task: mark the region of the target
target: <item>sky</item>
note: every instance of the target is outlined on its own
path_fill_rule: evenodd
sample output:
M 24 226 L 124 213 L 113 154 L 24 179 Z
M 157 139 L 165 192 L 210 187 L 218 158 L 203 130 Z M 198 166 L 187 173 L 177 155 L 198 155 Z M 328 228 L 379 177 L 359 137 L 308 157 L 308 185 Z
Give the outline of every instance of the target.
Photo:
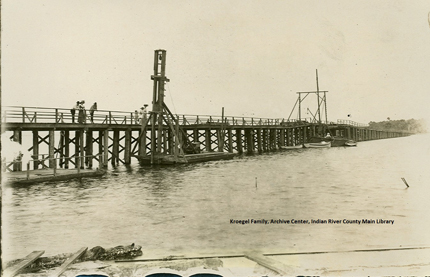
M 196 115 L 220 115 L 223 107 L 226 115 L 272 118 L 288 118 L 297 98 L 297 91 L 316 91 L 316 69 L 319 77 L 319 89 L 327 91 L 328 120 L 349 119 L 361 123 L 376 121 L 416 118 L 430 120 L 430 1 L 366 1 L 343 1 L 241 0 L 232 1 L 186 0 L 182 1 L 166 0 L 153 1 L 95 0 L 54 1 L 3 0 L 1 12 L 1 78 L 3 106 L 13 105 L 35 107 L 71 108 L 77 100 L 85 100 L 88 106 L 97 101 L 100 110 L 133 111 L 152 100 L 152 82 L 154 49 L 167 50 L 166 76 L 170 79 L 166 92 L 166 103 L 174 113 Z M 302 115 L 309 108 L 313 114 L 317 107 L 310 96 L 308 102 L 303 102 Z M 297 118 L 296 111 L 291 118 Z

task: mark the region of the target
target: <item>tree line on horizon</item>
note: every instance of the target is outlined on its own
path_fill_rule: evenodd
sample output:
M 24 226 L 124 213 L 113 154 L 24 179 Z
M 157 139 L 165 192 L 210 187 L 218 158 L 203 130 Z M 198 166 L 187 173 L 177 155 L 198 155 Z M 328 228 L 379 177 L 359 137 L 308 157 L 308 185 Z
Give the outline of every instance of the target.
M 415 133 L 425 133 L 427 132 L 426 123 L 424 119 L 418 119 L 420 120 L 413 119 L 403 120 L 405 119 L 397 120 L 390 120 L 389 117 L 387 121 L 375 122 L 373 121 L 369 122 L 369 128 L 372 129 L 384 131 L 403 131 Z

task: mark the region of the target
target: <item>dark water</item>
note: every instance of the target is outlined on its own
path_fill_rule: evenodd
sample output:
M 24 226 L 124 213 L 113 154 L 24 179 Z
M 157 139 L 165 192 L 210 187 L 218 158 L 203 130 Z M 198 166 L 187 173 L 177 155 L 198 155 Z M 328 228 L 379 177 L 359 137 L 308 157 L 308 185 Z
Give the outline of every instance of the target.
M 74 252 L 84 246 L 92 247 L 98 245 L 105 247 L 135 243 L 143 246 L 145 257 L 205 253 L 232 253 L 255 249 L 269 252 L 346 250 L 430 245 L 430 202 L 428 198 L 430 191 L 430 135 L 417 135 L 410 137 L 364 142 L 355 148 L 308 149 L 251 156 L 233 160 L 171 167 L 155 167 L 123 166 L 110 170 L 104 178 L 54 183 L 45 183 L 19 187 L 3 187 L 2 210 L 3 221 L 2 236 L 3 259 L 7 260 L 24 256 L 35 250 L 45 250 L 45 255 Z M 379 219 L 394 220 L 394 224 L 246 224 L 230 224 L 230 219 L 301 219 L 346 220 Z M 408 181 L 410 188 L 406 188 L 400 177 Z

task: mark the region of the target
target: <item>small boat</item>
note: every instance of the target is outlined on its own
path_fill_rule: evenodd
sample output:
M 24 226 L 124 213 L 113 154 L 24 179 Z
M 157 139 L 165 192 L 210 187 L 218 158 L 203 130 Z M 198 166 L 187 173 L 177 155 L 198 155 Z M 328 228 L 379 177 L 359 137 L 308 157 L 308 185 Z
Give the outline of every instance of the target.
M 303 145 L 297 145 L 293 146 L 281 146 L 279 147 L 283 150 L 288 150 L 299 149 L 303 148 Z
M 331 142 L 331 147 L 338 147 L 345 146 L 345 144 L 349 141 L 353 141 L 346 138 L 334 136 L 327 136 L 325 137 L 313 137 L 309 138 L 308 142 L 311 143 L 318 143 L 323 141 L 327 142 Z
M 344 146 L 349 146 L 350 147 L 357 146 L 357 142 L 353 140 L 349 140 L 345 142 Z
M 305 143 L 304 146 L 306 148 L 327 148 L 331 147 L 331 142 L 321 141 L 322 142 L 314 143 Z

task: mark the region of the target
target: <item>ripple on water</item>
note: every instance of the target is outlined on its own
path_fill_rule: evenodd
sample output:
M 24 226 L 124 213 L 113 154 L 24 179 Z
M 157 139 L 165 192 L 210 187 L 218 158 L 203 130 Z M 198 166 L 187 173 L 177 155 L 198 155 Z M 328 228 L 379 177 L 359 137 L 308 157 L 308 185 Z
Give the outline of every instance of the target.
M 77 246 L 113 246 L 135 242 L 148 251 L 169 255 L 182 254 L 186 252 L 210 252 L 212 248 L 229 252 L 244 249 L 269 249 L 276 252 L 289 248 L 309 250 L 317 247 L 327 251 L 341 248 L 362 249 L 369 245 L 391 246 L 430 243 L 429 235 L 423 234 L 416 226 L 428 227 L 430 205 L 426 196 L 430 194 L 428 183 L 430 175 L 426 167 L 430 162 L 429 151 L 420 151 L 420 145 L 424 145 L 429 136 L 413 136 L 399 139 L 363 142 L 356 148 L 309 149 L 250 156 L 232 160 L 167 167 L 141 167 L 136 164 L 129 167 L 118 167 L 109 171 L 103 178 L 85 179 L 81 182 L 74 180 L 65 182 L 36 184 L 23 187 L 5 187 L 3 193 L 3 221 L 6 227 L 3 234 L 6 244 L 2 251 L 5 257 L 21 257 L 36 249 L 45 249 L 47 254 L 52 253 L 73 252 Z M 368 225 L 358 227 L 353 225 L 242 225 L 230 224 L 230 219 L 249 219 L 263 219 L 359 219 L 372 218 L 394 219 L 396 223 L 392 226 Z M 412 186 L 406 189 L 400 177 L 405 177 Z

